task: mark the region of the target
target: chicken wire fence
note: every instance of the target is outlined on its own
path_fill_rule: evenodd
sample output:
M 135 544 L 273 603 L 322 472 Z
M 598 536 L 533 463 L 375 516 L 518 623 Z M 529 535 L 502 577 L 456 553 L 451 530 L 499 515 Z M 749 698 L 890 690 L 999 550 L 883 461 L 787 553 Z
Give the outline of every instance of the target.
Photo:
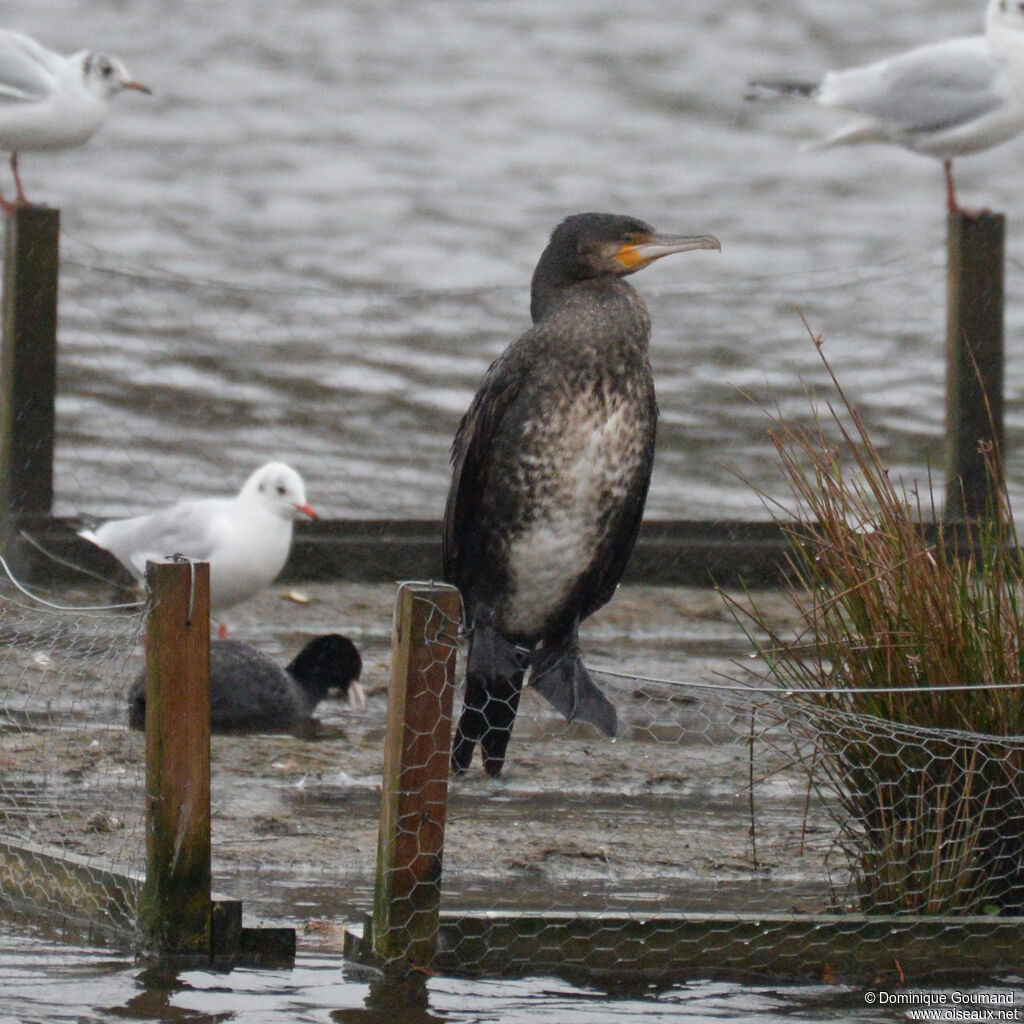
M 627 588 L 584 629 L 584 657 L 620 713 L 619 736 L 611 743 L 583 725 L 568 725 L 528 688 L 524 692 L 503 778 L 490 781 L 475 771 L 450 783 L 442 907 L 643 917 L 660 912 L 734 915 L 721 934 L 737 935 L 744 912 L 1016 913 L 1021 866 L 1015 861 L 1017 752 L 1013 740 L 937 733 L 814 707 L 768 689 L 743 633 L 692 592 L 678 602 L 669 591 Z M 216 493 L 233 468 L 238 484 L 271 446 L 306 472 L 313 504 L 351 514 L 421 514 L 443 507 L 449 437 L 485 364 L 522 325 L 521 296 L 511 289 L 432 295 L 373 289 L 280 291 L 132 271 L 105 255 L 71 244 L 63 275 L 57 474 L 58 511 L 121 515 L 177 499 L 183 491 Z M 328 708 L 319 738 L 217 736 L 213 743 L 215 883 L 235 885 L 254 910 L 275 919 L 305 919 L 314 932 L 330 919 L 353 919 L 372 902 L 390 636 L 390 589 L 326 584 L 284 603 L 279 587 L 240 622 L 244 637 L 275 650 L 296 651 L 301 637 L 345 624 L 367 652 L 369 707 L 359 714 Z M 139 666 L 140 616 L 129 612 L 78 614 L 30 603 L 5 584 L 2 609 L 2 831 L 19 843 L 42 844 L 101 867 L 138 872 L 144 859 L 142 738 L 124 725 L 124 694 Z M 693 449 L 660 451 L 656 471 L 683 477 L 700 461 L 705 503 L 713 501 L 721 425 L 702 436 L 670 397 L 662 400 L 664 435 L 694 433 Z M 876 281 L 854 273 L 802 282 L 855 319 Z M 705 311 L 710 373 L 719 379 L 737 360 Z M 111 594 L 83 584 L 75 603 L 63 586 L 46 595 L 58 603 L 104 604 Z M 922 427 L 888 424 L 890 445 Z M 736 369 L 728 391 L 764 380 Z M 738 462 L 764 461 L 760 448 L 738 446 Z M 667 295 L 664 310 L 692 295 Z
M 549 968 L 604 972 L 671 972 L 693 966 L 814 972 L 826 980 L 874 955 L 874 963 L 902 972 L 891 922 L 936 919 L 961 943 L 978 920 L 1018 915 L 1024 866 L 1024 809 L 1018 773 L 1024 740 L 902 724 L 845 710 L 843 694 L 785 692 L 767 685 L 759 665 L 733 666 L 731 681 L 685 682 L 596 668 L 593 675 L 619 710 L 619 736 L 611 743 L 587 725 L 569 725 L 527 686 L 523 691 L 503 774 L 490 779 L 478 763 L 449 782 L 437 961 L 441 968 L 493 972 Z M 407 852 L 392 868 L 404 881 L 407 919 L 415 920 L 437 879 L 436 820 L 413 801 L 396 831 Z M 449 751 L 424 746 L 436 724 L 430 719 L 404 723 L 417 750 L 405 781 L 424 786 L 426 764 Z M 941 936 L 931 951 L 906 958 L 906 970 L 944 967 Z M 421 936 L 414 927 L 402 952 L 416 961 Z M 1000 961 L 999 943 L 985 947 L 991 965 Z M 822 921 L 843 922 L 840 942 Z M 458 719 L 462 689 L 456 690 L 452 722 Z M 962 934 L 950 919 L 968 921 Z
M 418 862 L 407 893 L 413 913 L 424 913 L 420 899 L 441 879 L 438 964 L 456 970 L 526 970 L 539 956 L 525 920 L 548 921 L 540 960 L 609 971 L 673 969 L 674 925 L 664 924 L 660 940 L 633 930 L 665 915 L 715 922 L 702 948 L 727 963 L 753 915 L 848 919 L 854 941 L 879 944 L 869 916 L 916 918 L 1019 914 L 1024 886 L 1024 798 L 1019 779 L 1024 740 L 899 724 L 845 710 L 841 696 L 829 701 L 767 687 L 759 660 L 738 656 L 743 644 L 727 642 L 724 618 L 708 628 L 724 679 L 690 682 L 610 668 L 607 645 L 618 643 L 618 627 L 597 624 L 583 637 L 597 681 L 619 710 L 619 736 L 611 742 L 586 725 L 569 725 L 527 686 L 523 693 L 503 775 L 492 780 L 478 766 L 450 781 L 444 806 L 433 796 L 429 815 L 448 819 L 442 848 L 426 817 L 397 825 L 406 845 L 392 867 L 399 874 Z M 0 826 L 6 851 L 1 891 L 7 900 L 60 920 L 125 927 L 137 893 L 130 885 L 111 901 L 82 894 L 110 888 L 110 877 L 138 877 L 144 865 L 144 738 L 125 726 L 125 691 L 138 669 L 142 618 L 132 611 L 76 613 L 35 605 L 8 587 L 4 590 L 3 700 L 0 706 Z M 330 920 L 354 921 L 372 905 L 378 846 L 389 662 L 386 587 L 341 587 L 320 611 L 331 616 L 354 598 L 366 607 L 353 621 L 370 654 L 369 704 L 363 712 L 328 707 L 320 735 L 214 736 L 212 744 L 214 878 L 262 919 L 301 921 L 316 942 Z M 461 689 L 445 648 L 456 645 L 457 624 L 444 609 L 432 609 L 432 642 L 443 647 L 421 666 L 455 688 L 452 712 L 436 693 L 411 737 L 404 784 L 410 797 L 448 773 L 445 734 L 460 711 Z M 804 940 L 793 969 L 823 971 L 834 952 L 832 938 Z M 678 665 L 677 655 L 638 635 L 630 653 L 641 660 Z M 479 933 L 482 920 L 520 922 L 509 934 Z M 43 848 L 50 859 L 26 864 L 17 851 Z M 664 603 L 651 588 L 624 601 Z M 782 930 L 777 948 L 793 942 Z M 92 869 L 92 885 L 78 881 Z
M 29 596 L 7 576 L 0 579 L 0 856 L 0 894 L 9 905 L 102 932 L 132 930 L 136 914 L 137 887 L 133 882 L 144 868 L 144 742 L 124 728 L 124 693 L 132 668 L 129 660 L 141 637 L 142 615 L 127 608 L 102 608 L 84 613 L 40 596 Z M 49 598 L 84 599 L 82 591 L 71 589 Z

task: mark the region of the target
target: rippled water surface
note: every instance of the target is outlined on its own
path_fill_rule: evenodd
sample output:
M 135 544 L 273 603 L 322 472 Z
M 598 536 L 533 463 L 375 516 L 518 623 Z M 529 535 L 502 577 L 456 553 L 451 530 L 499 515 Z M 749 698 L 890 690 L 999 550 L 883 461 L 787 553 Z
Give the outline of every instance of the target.
M 916 42 L 979 29 L 982 4 L 905 0 L 853 5 L 833 0 L 681 5 L 670 0 L 495 3 L 283 0 L 279 3 L 8 2 L 3 19 L 64 51 L 88 44 L 118 53 L 155 94 L 120 96 L 105 128 L 84 150 L 24 157 L 22 170 L 30 196 L 63 208 L 58 512 L 125 513 L 193 491 L 232 490 L 253 465 L 274 453 L 301 468 L 315 501 L 330 516 L 438 516 L 447 484 L 447 445 L 486 364 L 528 323 L 528 277 L 552 227 L 570 211 L 605 209 L 638 214 L 665 231 L 715 232 L 725 248 L 667 259 L 634 279 L 651 304 L 655 327 L 652 350 L 663 416 L 649 512 L 665 518 L 763 515 L 750 483 L 777 492 L 779 477 L 765 440 L 765 407 L 807 416 L 807 387 L 824 377 L 796 308 L 804 312 L 894 467 L 919 475 L 942 460 L 945 219 L 940 169 L 935 161 L 882 147 L 808 153 L 800 147 L 835 127 L 836 117 L 809 105 L 743 102 L 749 76 L 805 77 Z M 1018 339 L 1024 316 L 1016 213 L 1022 141 L 961 162 L 963 200 L 1005 210 L 1009 219 L 1008 450 L 1015 491 L 1024 481 L 1016 454 L 1024 427 Z
M 292 970 L 239 969 L 228 973 L 194 970 L 171 973 L 147 970 L 109 951 L 53 943 L 27 931 L 0 934 L 0 1024 L 114 1024 L 123 1020 L 191 1024 L 511 1024 L 667 1024 L 724 1020 L 762 1024 L 794 1019 L 810 1024 L 835 1021 L 896 1022 L 908 1019 L 903 1007 L 877 1006 L 877 998 L 839 985 L 788 985 L 703 981 L 666 986 L 633 981 L 610 986 L 548 977 L 497 980 L 417 977 L 406 983 L 386 982 L 377 974 L 328 954 L 303 954 Z M 935 990 L 966 992 L 964 1005 L 972 1007 L 970 992 L 1019 992 L 1020 979 L 1004 979 L 994 987 L 937 986 Z
M 981 0 L 755 0 L 727 3 L 513 0 L 279 0 L 275 3 L 136 0 L 8 0 L 2 21 L 64 52 L 88 45 L 118 54 L 155 94 L 120 96 L 105 129 L 83 150 L 23 157 L 21 168 L 29 196 L 63 210 L 57 511 L 126 514 L 194 492 L 232 491 L 253 466 L 273 455 L 290 461 L 306 476 L 311 499 L 326 516 L 439 516 L 447 484 L 447 444 L 487 364 L 527 325 L 529 275 L 552 227 L 566 214 L 591 208 L 633 213 L 663 230 L 717 234 L 724 250 L 672 257 L 633 279 L 650 303 L 655 327 L 652 350 L 663 420 L 649 510 L 654 517 L 758 517 L 764 512 L 752 485 L 776 493 L 780 480 L 766 440 L 766 408 L 803 419 L 824 373 L 798 312 L 802 310 L 893 467 L 918 476 L 942 459 L 945 210 L 938 163 L 882 147 L 819 153 L 800 148 L 837 124 L 827 112 L 808 106 L 743 102 L 748 77 L 808 77 L 926 40 L 980 29 Z M 330 957 L 308 957 L 292 972 L 189 973 L 164 986 L 125 960 L 0 932 L 0 1024 L 37 1021 L 583 1021 L 900 1019 L 870 1013 L 853 994 L 697 983 L 668 990 L 611 994 L 544 978 L 513 983 L 430 980 L 425 1005 L 405 1018 L 371 1009 L 370 982 Z M 1024 396 L 1020 337 L 1024 322 L 1020 171 L 1023 140 L 961 162 L 958 178 L 964 200 L 1008 214 L 1007 419 L 1009 475 L 1015 494 L 1024 489 Z

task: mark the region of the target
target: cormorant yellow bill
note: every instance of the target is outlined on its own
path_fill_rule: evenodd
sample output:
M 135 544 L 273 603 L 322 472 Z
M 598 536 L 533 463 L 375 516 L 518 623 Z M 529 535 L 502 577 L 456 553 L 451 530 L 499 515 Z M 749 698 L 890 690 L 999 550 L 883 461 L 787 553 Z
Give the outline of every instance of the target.
M 630 272 L 636 271 L 663 257 L 674 253 L 700 249 L 712 249 L 721 251 L 721 243 L 711 235 L 695 236 L 652 235 L 634 242 L 629 242 L 621 246 L 615 254 L 617 260 Z

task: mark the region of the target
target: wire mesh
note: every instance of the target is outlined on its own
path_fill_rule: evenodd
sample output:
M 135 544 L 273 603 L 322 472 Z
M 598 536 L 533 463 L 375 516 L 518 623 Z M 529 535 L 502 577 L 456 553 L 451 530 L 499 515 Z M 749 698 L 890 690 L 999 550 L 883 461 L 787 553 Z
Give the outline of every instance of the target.
M 0 892 L 14 904 L 46 908 L 56 918 L 123 933 L 133 928 L 138 877 L 144 863 L 145 843 L 142 821 L 144 778 L 139 739 L 123 727 L 123 692 L 130 669 L 129 658 L 140 637 L 142 616 L 111 610 L 88 611 L 88 603 L 101 604 L 98 589 L 82 588 L 60 594 L 63 601 L 78 598 L 82 610 L 37 601 L 18 590 L 6 576 L 0 584 L 2 619 L 0 653 L 0 855 L 4 867 Z
M 583 657 L 620 713 L 620 733 L 612 743 L 584 725 L 568 725 L 528 687 L 522 696 L 504 775 L 496 781 L 474 772 L 450 784 L 442 879 L 443 909 L 606 917 L 625 941 L 610 943 L 605 961 L 628 970 L 630 925 L 659 913 L 727 916 L 717 927 L 723 950 L 742 932 L 743 915 L 849 913 L 863 910 L 1011 914 L 1018 907 L 1016 741 L 924 734 L 909 726 L 816 717 L 767 685 L 750 643 L 712 592 L 627 587 L 583 629 Z M 260 289 L 126 271 L 101 254 L 74 247 L 62 291 L 62 384 L 58 410 L 58 510 L 120 515 L 171 502 L 188 486 L 195 494 L 228 492 L 272 446 L 306 470 L 310 499 L 327 514 L 440 514 L 447 477 L 447 444 L 485 362 L 517 330 L 522 294 L 503 288 L 447 293 Z M 355 917 L 372 902 L 392 595 L 390 587 L 277 586 L 238 611 L 231 628 L 282 657 L 292 655 L 306 637 L 342 627 L 364 646 L 369 707 L 359 713 L 328 704 L 316 737 L 214 737 L 214 879 L 275 920 L 307 918 L 311 927 Z M 61 613 L 26 604 L 7 587 L 2 610 L 3 832 L 117 869 L 138 870 L 143 857 L 141 737 L 124 726 L 124 694 L 139 665 L 140 619 L 132 615 Z M 782 389 L 781 409 L 799 418 L 806 396 L 800 361 L 790 352 L 769 379 L 743 363 L 739 333 L 719 325 L 728 294 L 694 313 L 694 292 L 653 294 L 665 335 L 675 319 L 700 317 L 708 363 L 695 377 L 714 407 L 710 429 L 693 441 L 692 393 L 672 391 L 679 368 L 654 346 L 667 441 L 656 468 L 670 481 L 651 494 L 655 514 L 692 509 L 677 500 L 700 462 L 698 510 L 740 508 L 745 487 L 721 468 L 723 448 L 744 468 L 764 462 L 763 413 L 736 390 Z M 835 330 L 851 332 L 878 279 L 842 270 L 786 283 L 847 315 Z M 851 755 L 868 750 L 856 792 L 892 788 L 878 805 L 907 862 L 882 861 L 876 826 L 850 813 Z M 925 400 L 909 422 L 884 411 L 886 445 L 909 463 L 940 436 L 937 413 Z M 903 324 L 900 341 L 926 357 L 908 363 L 905 375 L 940 390 L 938 361 L 926 350 L 930 323 Z M 958 834 L 938 828 L 984 784 L 988 803 Z M 871 346 L 848 357 L 891 367 L 881 324 L 896 306 L 878 311 Z M 778 303 L 779 278 L 765 277 L 752 290 Z M 909 281 L 936 269 L 912 259 L 898 274 Z M 951 858 L 931 889 L 921 864 Z M 109 593 L 82 585 L 89 603 L 105 603 Z M 957 907 L 937 890 L 974 893 Z M 725 420 L 735 413 L 742 427 L 727 440 Z M 885 764 L 896 782 L 873 780 Z

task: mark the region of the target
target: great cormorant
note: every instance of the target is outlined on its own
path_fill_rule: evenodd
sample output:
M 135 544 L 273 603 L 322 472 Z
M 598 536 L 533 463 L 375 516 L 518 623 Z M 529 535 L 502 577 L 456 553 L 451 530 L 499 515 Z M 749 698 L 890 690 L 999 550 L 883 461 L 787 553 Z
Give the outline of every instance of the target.
M 532 326 L 491 365 L 459 426 L 452 447 L 453 474 L 445 512 L 443 550 L 445 578 L 462 591 L 469 646 L 465 697 L 452 754 L 452 770 L 464 773 L 479 741 L 487 774 L 500 774 L 527 668 L 532 686 L 569 720 L 589 721 L 611 737 L 616 731 L 616 711 L 585 669 L 578 651 L 578 624 L 610 599 L 622 575 L 637 536 L 652 470 L 657 410 L 648 352 L 650 317 L 643 299 L 623 278 L 667 254 L 697 249 L 721 249 L 711 236 L 661 236 L 641 220 L 619 215 L 587 213 L 569 217 L 556 228 L 533 273 L 531 296 Z

